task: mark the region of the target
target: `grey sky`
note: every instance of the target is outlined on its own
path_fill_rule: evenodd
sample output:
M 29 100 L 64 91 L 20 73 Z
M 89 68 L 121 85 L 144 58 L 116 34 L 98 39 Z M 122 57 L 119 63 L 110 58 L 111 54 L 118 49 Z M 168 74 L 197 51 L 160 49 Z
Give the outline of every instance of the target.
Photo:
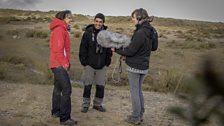
M 0 8 L 8 8 L 27 9 L 47 11 L 50 10 L 61 10 L 68 9 L 75 13 L 87 15 L 94 15 L 99 12 L 103 13 L 106 15 L 121 16 L 125 16 L 130 15 L 133 10 L 141 7 L 146 9 L 149 13 L 149 14 L 160 17 L 165 17 L 196 20 L 211 21 L 220 22 L 224 22 L 224 14 L 222 14 L 224 11 L 224 0 L 0 0 Z

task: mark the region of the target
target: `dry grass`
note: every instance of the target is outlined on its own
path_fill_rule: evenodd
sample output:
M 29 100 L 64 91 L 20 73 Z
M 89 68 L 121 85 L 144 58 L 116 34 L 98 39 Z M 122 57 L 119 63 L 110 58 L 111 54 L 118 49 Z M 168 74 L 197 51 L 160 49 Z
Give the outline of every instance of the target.
M 36 38 L 45 39 L 49 36 L 49 32 L 36 30 L 28 30 L 25 35 L 26 37 L 31 38 Z

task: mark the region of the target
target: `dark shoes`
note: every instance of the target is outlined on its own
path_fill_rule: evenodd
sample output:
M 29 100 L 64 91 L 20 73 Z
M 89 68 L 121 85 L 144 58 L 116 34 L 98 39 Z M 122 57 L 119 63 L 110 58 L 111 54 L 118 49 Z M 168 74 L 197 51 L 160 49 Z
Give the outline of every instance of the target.
M 73 126 L 77 124 L 77 121 L 76 121 L 72 119 L 69 119 L 63 122 L 60 122 L 61 125 Z
M 140 125 L 143 120 L 142 119 L 134 118 L 134 117 L 130 115 L 126 117 L 128 118 L 125 119 L 125 122 L 136 125 Z
M 82 113 L 87 113 L 89 108 L 87 107 L 83 107 L 81 110 Z
M 106 112 L 106 109 L 102 106 L 93 106 L 93 109 L 97 110 L 101 112 Z
M 61 115 L 57 113 L 55 114 L 50 115 L 54 118 L 59 118 L 60 116 Z
M 101 112 L 106 112 L 106 109 L 102 106 L 93 106 L 93 110 L 94 109 Z M 87 113 L 89 108 L 90 107 L 82 107 L 81 112 L 83 113 Z

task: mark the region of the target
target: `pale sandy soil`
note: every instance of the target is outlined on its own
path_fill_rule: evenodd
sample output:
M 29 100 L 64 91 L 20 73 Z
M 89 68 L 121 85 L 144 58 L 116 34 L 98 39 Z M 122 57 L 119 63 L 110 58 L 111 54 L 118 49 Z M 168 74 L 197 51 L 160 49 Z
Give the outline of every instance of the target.
M 21 84 L 8 83 L 0 81 L 0 125 L 3 126 L 52 126 L 59 125 L 59 120 L 51 117 L 50 113 L 51 107 L 51 98 L 53 86 L 51 85 L 43 85 Z M 104 104 L 108 111 L 104 113 L 96 111 L 91 108 L 88 113 L 85 114 L 80 112 L 82 97 L 82 88 L 77 87 L 73 87 L 72 100 L 72 112 L 71 117 L 78 120 L 78 125 L 81 126 L 130 126 L 124 120 L 126 116 L 131 113 L 131 107 L 129 95 L 129 91 L 119 90 L 106 89 L 106 92 Z M 182 121 L 166 112 L 167 107 L 173 105 L 179 104 L 177 99 L 171 94 L 167 94 L 151 92 L 144 92 L 145 100 L 145 107 L 146 111 L 145 113 L 143 126 L 180 126 L 186 125 Z

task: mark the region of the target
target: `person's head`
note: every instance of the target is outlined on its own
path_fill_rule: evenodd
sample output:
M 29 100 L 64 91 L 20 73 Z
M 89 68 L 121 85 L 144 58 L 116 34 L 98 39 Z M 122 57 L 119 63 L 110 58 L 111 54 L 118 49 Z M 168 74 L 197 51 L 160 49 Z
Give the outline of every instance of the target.
M 62 20 L 66 22 L 66 24 L 69 24 L 72 20 L 72 14 L 70 10 L 66 10 L 58 12 L 55 16 L 56 18 Z
M 135 25 L 140 24 L 145 21 L 151 22 L 153 19 L 153 17 L 150 17 L 145 9 L 141 8 L 139 9 L 137 9 L 133 11 L 131 15 L 132 19 L 132 20 Z
M 98 15 L 97 13 L 94 19 L 94 27 L 97 29 L 101 29 L 103 26 L 105 21 L 105 17 L 102 13 L 98 13 Z

